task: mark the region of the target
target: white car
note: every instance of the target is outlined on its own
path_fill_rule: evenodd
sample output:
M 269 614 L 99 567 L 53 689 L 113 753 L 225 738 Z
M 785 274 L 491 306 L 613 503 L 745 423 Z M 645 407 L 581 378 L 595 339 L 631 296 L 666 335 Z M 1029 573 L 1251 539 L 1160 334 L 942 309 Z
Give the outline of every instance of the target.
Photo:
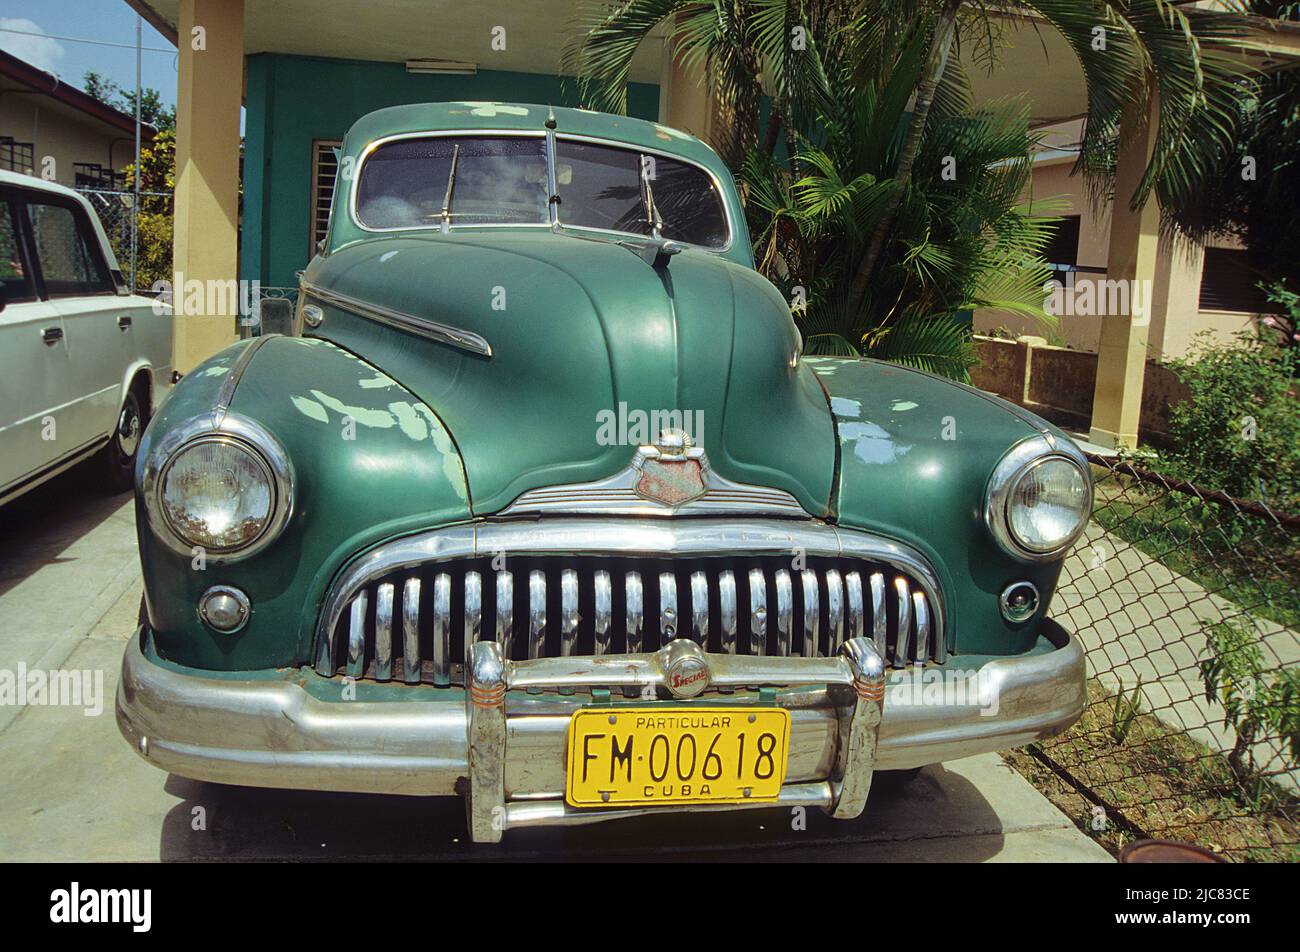
M 173 329 L 171 311 L 129 291 L 101 223 L 87 199 L 70 189 L 23 174 L 0 171 L 0 505 L 85 459 L 99 454 L 105 490 L 116 492 L 131 488 L 137 446 L 147 421 L 171 382 Z

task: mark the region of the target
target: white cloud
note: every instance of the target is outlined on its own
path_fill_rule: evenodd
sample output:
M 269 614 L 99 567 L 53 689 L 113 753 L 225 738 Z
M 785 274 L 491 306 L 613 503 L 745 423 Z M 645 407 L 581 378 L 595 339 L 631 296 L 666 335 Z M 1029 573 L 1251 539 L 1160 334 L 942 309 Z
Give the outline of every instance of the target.
M 16 18 L 0 18 L 0 31 L 20 31 L 18 32 L 0 32 L 0 48 L 36 67 L 57 74 L 58 67 L 65 54 L 64 45 L 45 35 L 41 27 L 30 19 Z

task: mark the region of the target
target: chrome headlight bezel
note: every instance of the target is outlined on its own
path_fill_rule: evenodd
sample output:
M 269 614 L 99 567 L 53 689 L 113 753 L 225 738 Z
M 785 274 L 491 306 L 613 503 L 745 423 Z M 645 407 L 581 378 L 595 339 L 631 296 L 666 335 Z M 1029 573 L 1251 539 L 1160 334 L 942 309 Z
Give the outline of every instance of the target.
M 1092 482 L 1090 467 L 1086 458 L 1074 443 L 1043 434 L 1018 443 L 1002 457 L 990 478 L 985 496 L 984 519 L 989 532 L 1003 551 L 1021 561 L 1040 562 L 1052 561 L 1063 556 L 1083 532 L 1091 516 Z M 1050 460 L 1061 460 L 1075 467 L 1083 481 L 1089 503 L 1076 528 L 1063 543 L 1048 549 L 1034 549 L 1021 542 L 1011 529 L 1009 507 L 1019 482 L 1034 468 Z
M 155 536 L 176 553 L 189 557 L 200 547 L 210 562 L 232 562 L 251 557 L 269 546 L 283 531 L 293 510 L 295 481 L 292 465 L 284 448 L 266 428 L 252 420 L 232 413 L 227 413 L 217 421 L 211 413 L 193 418 L 170 430 L 141 460 L 139 488 L 150 526 Z M 266 523 L 258 536 L 241 546 L 228 548 L 212 548 L 184 539 L 172 525 L 166 515 L 162 500 L 165 479 L 171 465 L 182 451 L 206 442 L 229 443 L 250 454 L 265 471 L 274 497 Z

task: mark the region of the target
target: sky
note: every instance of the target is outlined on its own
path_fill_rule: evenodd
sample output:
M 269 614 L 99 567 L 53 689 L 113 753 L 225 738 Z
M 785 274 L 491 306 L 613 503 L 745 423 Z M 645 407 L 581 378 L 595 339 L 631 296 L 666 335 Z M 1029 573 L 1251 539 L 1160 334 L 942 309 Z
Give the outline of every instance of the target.
M 86 71 L 100 72 L 128 91 L 135 88 L 135 26 L 138 15 L 122 0 L 0 0 L 0 49 L 56 75 L 64 82 L 81 88 Z M 146 22 L 142 22 L 142 85 L 157 89 L 166 104 L 175 104 L 177 55 L 173 46 Z M 77 41 L 90 39 L 99 43 L 122 44 L 124 48 Z

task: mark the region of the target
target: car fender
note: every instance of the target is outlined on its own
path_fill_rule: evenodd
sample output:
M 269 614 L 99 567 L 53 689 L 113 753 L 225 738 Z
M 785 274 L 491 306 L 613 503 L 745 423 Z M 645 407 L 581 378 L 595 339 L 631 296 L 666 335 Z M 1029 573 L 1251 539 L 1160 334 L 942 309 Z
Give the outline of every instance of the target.
M 328 341 L 273 336 L 236 344 L 195 368 L 177 385 L 146 431 L 137 472 L 137 512 L 150 622 L 160 657 L 186 665 L 217 670 L 288 667 L 308 663 L 316 615 L 327 584 L 350 559 L 395 536 L 469 519 L 469 491 L 459 453 L 450 434 L 432 410 L 378 369 Z M 278 538 L 247 558 L 223 558 L 171 547 L 150 522 L 145 475 L 152 455 L 174 431 L 228 418 L 249 420 L 268 432 L 285 452 L 293 472 L 293 508 Z M 195 610 L 202 592 L 217 584 L 239 587 L 251 599 L 252 619 L 235 635 L 222 635 L 203 626 Z
M 1061 568 L 1061 561 L 1037 562 L 1015 558 L 998 547 L 983 520 L 987 483 L 999 460 L 1017 443 L 1044 433 L 1063 440 L 1067 437 L 1038 417 L 984 393 L 911 368 L 877 361 L 806 357 L 825 388 L 835 419 L 840 450 L 834 507 L 838 523 L 891 537 L 923 553 L 944 584 L 949 645 L 959 652 L 996 655 L 1021 653 L 1032 648 Z M 1010 624 L 999 612 L 999 596 L 1006 586 L 1017 581 L 1031 581 L 1042 594 L 1040 610 L 1024 622 Z

